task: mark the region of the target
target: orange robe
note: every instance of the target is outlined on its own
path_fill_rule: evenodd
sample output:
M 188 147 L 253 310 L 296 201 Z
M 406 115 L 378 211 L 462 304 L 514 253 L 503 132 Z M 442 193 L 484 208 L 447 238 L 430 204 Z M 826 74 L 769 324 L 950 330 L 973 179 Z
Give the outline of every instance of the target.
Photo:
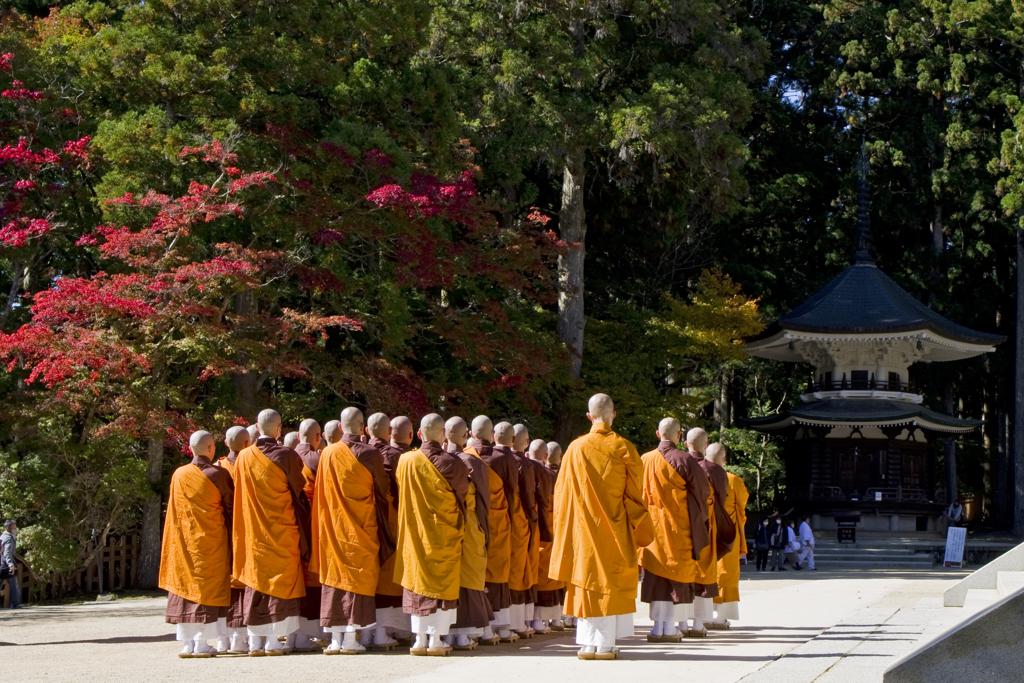
M 697 596 L 711 598 L 718 597 L 718 558 L 726 553 L 731 547 L 735 533 L 735 529 L 726 511 L 725 503 L 729 488 L 728 477 L 723 468 L 695 454 L 699 459 L 699 464 L 707 474 L 710 486 L 710 492 L 708 500 L 708 523 L 710 543 L 701 553 L 697 562 L 695 583 L 698 585 Z
M 225 495 L 215 482 L 203 472 L 200 464 L 195 462 L 177 468 L 172 476 L 162 539 L 161 560 L 158 582 L 160 588 L 188 601 L 209 607 L 229 607 L 231 600 L 230 586 L 231 568 L 231 510 L 225 506 Z M 218 473 L 208 461 L 202 460 L 213 471 Z
M 653 533 L 650 517 L 642 498 L 642 465 L 639 454 L 631 443 L 614 432 L 604 422 L 594 422 L 590 433 L 573 441 L 563 457 L 554 495 L 553 542 L 549 577 L 567 583 L 565 611 L 569 615 L 586 618 L 635 613 L 638 576 L 638 549 L 651 544 Z
M 720 595 L 714 599 L 715 603 L 734 602 L 739 601 L 740 560 L 741 556 L 746 556 L 748 550 L 745 533 L 746 515 L 745 510 L 749 495 L 748 491 L 741 477 L 727 472 L 729 484 L 729 493 L 726 500 L 725 508 L 737 531 L 737 537 L 732 548 L 718 561 L 718 582 L 720 590 Z
M 662 441 L 658 448 L 642 456 L 644 474 L 643 499 L 649 510 L 654 531 L 654 540 L 641 552 L 641 565 L 646 572 L 677 583 L 692 584 L 696 577 L 696 561 L 704 549 L 709 545 L 706 498 L 711 497 L 706 475 L 695 459 L 666 441 Z
M 532 573 L 531 554 L 534 535 L 536 509 L 534 501 L 535 480 L 531 466 L 522 463 L 523 458 L 510 448 L 498 445 L 494 445 L 495 453 L 506 451 L 513 457 L 516 467 L 516 495 L 514 500 L 510 541 L 511 545 L 510 562 L 509 588 L 512 593 L 512 604 L 523 604 L 527 602 L 530 588 L 535 585 Z
M 488 514 L 489 544 L 488 549 L 488 559 L 485 582 L 497 584 L 508 584 L 511 550 L 510 542 L 511 526 L 511 517 L 502 479 L 498 472 L 488 466 L 488 481 L 490 496 L 490 504 Z M 478 449 L 473 447 L 466 448 L 464 452 L 487 461 L 484 455 L 490 455 L 492 449 L 489 444 Z
M 546 592 L 561 591 L 565 586 L 564 582 L 554 579 L 549 576 L 553 538 L 552 534 L 554 513 L 552 505 L 554 488 L 557 477 L 556 472 L 538 463 L 538 493 L 539 533 L 540 537 L 539 548 L 539 576 L 537 586 L 538 592 Z
M 303 555 L 309 556 L 308 537 L 300 527 L 301 519 L 297 515 L 298 505 L 306 505 L 301 483 L 291 482 L 288 474 L 264 454 L 258 445 L 253 445 L 241 451 L 235 463 L 235 480 L 233 552 L 233 578 L 253 590 L 282 600 L 297 599 L 305 596 L 305 575 L 302 564 Z M 257 443 L 266 441 L 279 448 L 272 440 L 260 438 Z M 299 457 L 288 449 L 294 459 Z
M 388 488 L 386 493 L 387 511 L 387 524 L 391 539 L 397 539 L 398 507 L 398 497 L 396 473 L 397 467 L 403 452 L 389 443 L 379 438 L 371 438 L 369 444 L 377 448 L 382 457 L 384 469 L 388 478 Z M 381 565 L 376 590 L 376 596 L 388 596 L 382 601 L 379 597 L 377 604 L 380 608 L 385 601 L 393 607 L 401 607 L 402 586 L 394 579 L 395 554 L 391 553 L 390 557 Z
M 340 441 L 325 448 L 321 455 L 316 482 L 313 511 L 313 554 L 311 566 L 316 568 L 323 585 L 366 596 L 375 596 L 380 566 L 378 559 L 379 546 L 374 475 L 353 453 L 345 443 Z

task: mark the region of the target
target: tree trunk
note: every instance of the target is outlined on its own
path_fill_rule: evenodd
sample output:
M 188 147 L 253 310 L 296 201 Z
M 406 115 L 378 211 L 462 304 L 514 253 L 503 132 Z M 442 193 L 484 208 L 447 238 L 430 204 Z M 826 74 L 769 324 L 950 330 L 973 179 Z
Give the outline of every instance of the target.
M 560 237 L 566 245 L 565 251 L 558 258 L 559 290 L 557 333 L 566 346 L 571 357 L 571 377 L 576 380 L 581 374 L 585 320 L 584 299 L 584 267 L 586 227 L 584 197 L 585 166 L 583 149 L 575 148 L 567 155 L 563 172 L 562 198 L 559 219 Z M 572 436 L 572 408 L 564 398 L 557 407 L 556 422 L 556 440 L 566 445 Z
M 951 503 L 958 498 L 957 462 L 956 459 L 956 442 L 954 436 L 947 436 L 945 440 L 945 466 L 947 482 L 947 502 Z M 944 408 L 948 415 L 954 415 L 953 385 L 949 382 L 945 383 L 944 398 Z
M 1014 396 L 1013 434 L 1012 445 L 1014 469 L 1014 515 L 1013 532 L 1016 537 L 1024 537 L 1024 229 L 1019 225 L 1019 217 L 1016 229 L 1016 312 L 1015 339 Z
M 143 513 L 138 577 L 135 587 L 143 589 L 151 589 L 157 587 L 161 550 L 162 522 L 162 497 L 160 486 L 163 476 L 164 448 L 164 437 L 160 435 L 150 439 L 147 448 L 148 461 L 147 477 L 152 489 L 143 506 Z
M 259 373 L 250 370 L 233 374 L 232 381 L 236 395 L 236 410 L 239 415 L 253 421 L 256 415 L 257 388 Z M 243 317 L 246 321 L 242 326 L 242 333 L 247 334 L 251 326 L 250 322 L 257 313 L 257 304 L 254 291 L 250 290 L 235 296 L 234 307 L 236 313 Z M 239 352 L 235 362 L 244 367 L 250 358 L 243 352 Z

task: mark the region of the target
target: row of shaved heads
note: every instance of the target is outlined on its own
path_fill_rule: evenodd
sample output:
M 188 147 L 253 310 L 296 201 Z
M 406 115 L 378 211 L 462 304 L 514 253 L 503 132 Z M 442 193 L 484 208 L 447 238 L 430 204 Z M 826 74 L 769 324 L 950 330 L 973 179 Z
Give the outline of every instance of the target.
M 689 430 L 686 434 L 686 444 L 692 452 L 704 454 L 705 458 L 719 465 L 725 465 L 726 448 L 720 443 L 708 445 L 708 435 L 704 429 L 697 427 Z M 680 422 L 676 419 L 671 417 L 666 417 L 659 423 L 657 434 L 660 439 L 676 443 L 680 440 L 682 429 Z
M 419 432 L 420 440 L 439 442 L 447 440 L 460 446 L 466 445 L 469 434 L 478 441 L 493 442 L 529 453 L 532 459 L 555 465 L 560 461 L 562 450 L 557 442 L 546 442 L 541 439 L 531 441 L 526 425 L 501 422 L 496 425 L 485 415 L 476 416 L 469 426 L 462 417 L 453 417 L 447 420 L 434 412 L 420 419 Z M 404 415 L 391 419 L 383 413 L 375 413 L 365 420 L 362 410 L 349 406 L 341 412 L 340 419 L 328 422 L 322 427 L 313 419 L 302 420 L 297 430 L 284 436 L 283 445 L 292 449 L 300 443 L 309 443 L 316 450 L 324 440 L 329 444 L 338 443 L 346 433 L 362 436 L 364 432 L 374 437 L 407 446 L 413 442 L 414 430 L 412 421 Z M 279 438 L 282 427 L 282 418 L 276 410 L 268 409 L 259 413 L 255 424 L 248 427 L 234 426 L 228 429 L 225 435 L 225 444 L 236 454 L 253 443 L 261 436 Z M 190 446 L 194 454 L 212 457 L 215 444 L 213 435 L 206 431 L 197 431 L 191 437 Z

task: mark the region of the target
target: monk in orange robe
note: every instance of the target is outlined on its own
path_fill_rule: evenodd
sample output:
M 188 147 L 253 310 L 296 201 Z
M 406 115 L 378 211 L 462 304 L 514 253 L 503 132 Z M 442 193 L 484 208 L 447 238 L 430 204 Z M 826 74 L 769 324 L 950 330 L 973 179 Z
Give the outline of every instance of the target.
M 731 549 L 718 559 L 718 575 L 719 595 L 714 598 L 715 610 L 715 619 L 705 628 L 727 630 L 730 626 L 729 619 L 739 620 L 739 598 L 740 560 L 747 555 L 748 549 L 744 530 L 746 522 L 746 505 L 749 498 L 749 493 L 741 477 L 727 472 L 729 488 L 725 503 L 726 511 L 736 530 L 736 538 Z M 705 458 L 724 469 L 727 453 L 726 449 L 721 443 L 709 445 Z
M 653 538 L 651 521 L 642 497 L 642 463 L 634 446 L 610 429 L 616 414 L 611 397 L 598 393 L 589 400 L 588 418 L 593 424 L 590 433 L 573 441 L 565 452 L 554 494 L 554 536 L 549 577 L 566 583 L 566 613 L 578 617 L 576 636 L 580 659 L 616 659 L 618 652 L 615 639 L 632 635 L 638 577 L 638 549 L 649 545 Z
M 488 561 L 490 489 L 488 472 L 489 468 L 481 459 L 462 451 L 469 437 L 469 429 L 462 417 L 452 417 L 445 425 L 445 440 L 443 447 L 447 453 L 458 456 L 469 470 L 469 487 L 466 494 L 466 514 L 461 554 L 459 604 L 456 620 L 444 641 L 459 650 L 473 650 L 477 645 L 475 638 L 481 637 L 494 617 L 486 592 L 486 573 Z
M 660 441 L 658 448 L 642 456 L 644 473 L 643 496 L 650 513 L 654 529 L 654 540 L 640 553 L 643 576 L 641 587 L 641 600 L 650 605 L 650 616 L 655 625 L 648 636 L 648 642 L 679 642 L 693 617 L 694 585 L 696 577 L 696 562 L 709 543 L 707 524 L 707 502 L 710 492 L 706 474 L 696 460 L 676 446 L 682 434 L 680 424 L 673 418 L 664 418 L 656 431 Z
M 293 450 L 299 445 L 300 439 L 298 431 L 293 431 L 286 434 L 285 435 L 282 440 L 282 445 Z
M 320 624 L 320 613 L 322 592 L 318 574 L 308 563 L 304 563 L 306 594 L 300 601 L 300 629 L 296 635 L 295 652 L 308 652 L 321 649 L 316 641 L 324 637 L 324 632 Z M 320 458 L 321 430 L 319 424 L 314 419 L 306 419 L 301 422 L 297 431 L 298 441 L 294 449 L 303 462 L 302 472 L 305 482 L 304 493 L 312 508 L 314 498 L 316 475 Z
M 538 632 L 560 631 L 565 629 L 562 623 L 562 610 L 565 594 L 564 583 L 549 578 L 550 559 L 552 540 L 553 510 L 553 496 L 556 474 L 548 465 L 549 452 L 548 444 L 541 439 L 532 441 L 529 447 L 529 456 L 536 469 L 539 540 L 539 576 L 536 590 L 533 622 L 530 627 Z
M 396 639 L 404 639 L 410 636 L 410 619 L 402 610 L 402 586 L 395 581 L 394 570 L 396 557 L 393 553 L 380 567 L 375 597 L 376 621 L 372 641 L 364 640 L 364 644 L 372 642 L 386 648 Z M 383 466 L 388 478 L 387 503 L 387 519 L 388 529 L 392 539 L 397 538 L 398 509 L 397 504 L 398 495 L 396 473 L 399 461 L 404 451 L 390 443 L 391 429 L 388 416 L 383 413 L 374 413 L 367 421 L 366 432 L 369 439 L 368 443 L 379 451 L 383 461 Z
M 538 500 L 539 475 L 537 464 L 529 458 L 526 452 L 530 443 L 530 437 L 527 427 L 521 423 L 514 425 L 513 453 L 516 457 L 520 468 L 520 495 L 521 505 L 529 522 L 529 535 L 526 558 L 527 562 L 525 581 L 529 586 L 526 592 L 523 614 L 524 620 L 524 629 L 518 631 L 521 636 L 531 637 L 536 630 L 532 627 L 539 576 L 540 554 L 540 506 Z M 546 539 L 550 541 L 550 533 Z
M 177 626 L 177 639 L 185 644 L 179 658 L 210 657 L 215 653 L 206 640 L 223 636 L 227 633 L 226 618 L 230 602 L 230 553 L 233 501 L 233 487 L 230 475 L 211 463 L 216 445 L 212 435 L 205 431 L 197 431 L 190 437 L 190 448 L 193 454 L 191 463 L 178 468 L 172 476 L 164 528 L 159 576 L 159 588 L 168 591 L 166 621 Z
M 509 512 L 510 525 L 509 544 L 509 628 L 497 628 L 497 634 L 502 642 L 516 642 L 520 636 L 518 632 L 526 633 L 525 616 L 526 601 L 529 597 L 528 557 L 530 533 L 530 524 L 522 504 L 521 469 L 512 447 L 514 443 L 514 426 L 507 422 L 501 422 L 493 427 L 494 440 L 490 455 L 482 457 L 502 480 Z
M 277 440 L 281 431 L 281 417 L 277 412 L 269 409 L 261 412 L 256 420 L 261 438 L 239 454 L 235 464 L 235 486 L 232 578 L 244 585 L 243 616 L 249 638 L 249 656 L 287 654 L 294 646 L 295 634 L 299 629 L 299 599 L 305 595 L 305 574 L 302 563 L 310 560 L 310 507 L 304 491 L 303 461 L 296 452 L 279 444 Z M 285 636 L 285 644 L 279 643 L 278 636 Z
M 713 599 L 719 595 L 718 578 L 718 558 L 725 555 L 732 547 L 736 530 L 726 510 L 725 505 L 729 487 L 727 474 L 723 468 L 704 458 L 708 440 L 706 432 L 700 428 L 693 428 L 687 434 L 687 445 L 691 456 L 695 458 L 707 475 L 710 491 L 708 501 L 708 526 L 709 544 L 700 554 L 696 569 L 693 625 L 686 634 L 690 637 L 703 637 L 707 632 L 704 623 L 713 620 Z
M 482 460 L 487 466 L 488 485 L 490 493 L 488 524 L 489 543 L 485 585 L 485 590 L 493 615 L 490 623 L 484 630 L 479 642 L 493 646 L 504 638 L 508 641 L 519 637 L 510 631 L 510 612 L 511 598 L 508 584 L 511 552 L 510 538 L 512 519 L 511 509 L 506 493 L 506 483 L 514 489 L 518 485 L 512 472 L 513 461 L 500 454 L 495 455 L 493 445 L 493 423 L 489 417 L 480 414 L 472 421 L 472 435 L 465 452 Z M 496 468 L 505 467 L 506 475 L 505 480 Z
M 260 435 L 259 429 L 257 424 L 253 424 L 246 427 L 247 434 L 249 435 L 250 445 L 255 443 L 259 439 Z
M 321 625 L 332 634 L 332 644 L 323 652 L 328 655 L 365 653 L 366 648 L 357 638 L 357 632 L 376 623 L 375 593 L 381 564 L 394 552 L 394 542 L 387 527 L 387 496 L 388 481 L 380 451 L 360 440 L 365 427 L 362 411 L 351 406 L 341 413 L 342 440 L 323 450 L 317 478 L 314 511 L 314 538 L 313 565 L 317 567 L 322 584 Z
M 229 640 L 227 652 L 231 654 L 243 654 L 248 652 L 248 639 L 243 617 L 244 585 L 232 578 L 231 585 L 231 603 L 226 622 Z M 235 463 L 239 453 L 250 445 L 249 432 L 242 426 L 233 426 L 226 431 L 224 443 L 227 447 L 229 452 L 226 456 L 218 460 L 215 464 L 226 471 L 231 477 L 233 486 Z
M 419 434 L 421 447 L 402 456 L 398 466 L 399 500 L 399 532 L 396 571 L 403 587 L 403 610 L 410 615 L 415 641 L 409 653 L 413 655 L 446 656 L 452 649 L 442 639 L 447 635 L 457 615 L 461 582 L 461 554 L 466 515 L 466 498 L 469 487 L 469 471 L 463 460 L 440 447 L 446 430 L 443 418 L 436 414 L 429 414 L 421 419 Z
M 412 450 L 412 444 L 415 433 L 412 421 L 407 416 L 398 416 L 391 421 L 391 437 L 390 442 L 392 446 L 404 453 Z

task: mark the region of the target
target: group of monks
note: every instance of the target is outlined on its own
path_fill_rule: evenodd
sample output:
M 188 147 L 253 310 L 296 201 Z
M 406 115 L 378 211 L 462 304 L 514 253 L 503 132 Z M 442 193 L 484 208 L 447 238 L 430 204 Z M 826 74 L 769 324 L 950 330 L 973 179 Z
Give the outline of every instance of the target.
M 309 419 L 283 438 L 280 414 L 265 409 L 251 428 L 233 427 L 224 435 L 229 454 L 214 462 L 216 443 L 210 432 L 196 431 L 189 440 L 193 459 L 172 475 L 163 539 L 160 587 L 168 592 L 166 621 L 176 625 L 182 658 L 203 658 L 223 653 L 271 656 L 322 650 L 326 655 L 351 654 L 408 644 L 412 655 L 437 656 L 575 627 L 580 660 L 616 659 L 615 639 L 632 635 L 638 582 L 654 624 L 647 640 L 662 643 L 706 635 L 708 628 L 728 628 L 728 619 L 738 619 L 739 558 L 747 553 L 743 532 L 747 494 L 741 479 L 724 471 L 725 450 L 698 428 L 687 433 L 686 450 L 679 449 L 681 426 L 669 417 L 658 426 L 659 448 L 644 455 L 611 429 L 615 414 L 611 398 L 599 393 L 589 401 L 590 432 L 572 442 L 562 457 L 558 443 L 531 439 L 526 427 L 477 416 L 471 423 L 430 413 L 420 420 L 416 449 L 411 420 L 377 413 L 368 418 L 351 406 L 323 427 Z

